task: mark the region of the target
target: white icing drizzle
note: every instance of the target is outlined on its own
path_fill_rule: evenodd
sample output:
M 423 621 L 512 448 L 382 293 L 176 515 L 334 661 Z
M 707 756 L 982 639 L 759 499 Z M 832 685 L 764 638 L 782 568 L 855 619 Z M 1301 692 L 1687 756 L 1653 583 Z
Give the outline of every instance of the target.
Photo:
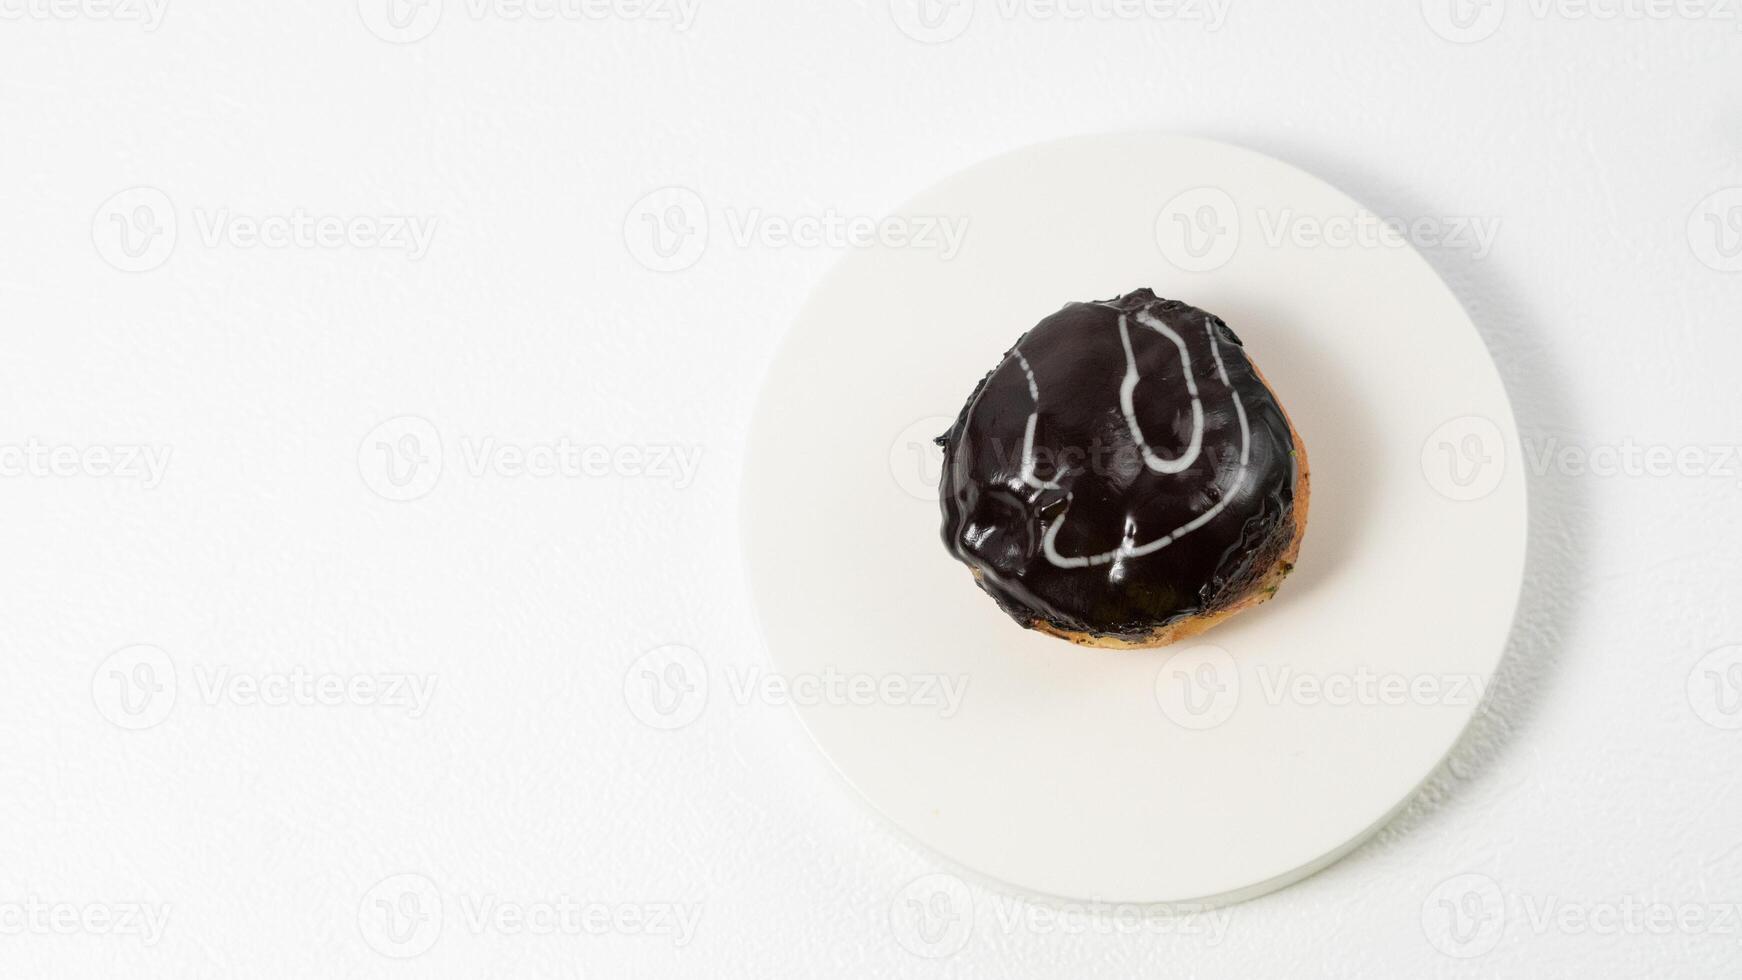
M 1034 445 L 1040 407 L 1038 386 L 1033 370 L 1023 354 L 1018 350 L 1012 349 L 1026 377 L 1033 408 L 1026 423 L 1022 462 L 1021 480 L 1027 486 L 1038 490 L 1060 489 L 1060 484 L 1056 481 L 1039 481 L 1035 475 L 1036 463 Z
M 1180 355 L 1187 390 L 1191 400 L 1192 420 L 1192 433 L 1187 447 L 1180 456 L 1172 460 L 1165 459 L 1156 454 L 1145 439 L 1135 413 L 1133 394 L 1140 377 L 1130 339 L 1127 316 L 1121 314 L 1118 324 L 1127 364 L 1127 368 L 1120 391 L 1121 406 L 1129 430 L 1136 441 L 1149 468 L 1157 472 L 1167 474 L 1182 472 L 1195 461 L 1201 450 L 1205 421 L 1203 409 L 1192 370 L 1190 355 L 1182 338 L 1163 322 L 1140 309 L 1137 314 L 1140 322 L 1162 334 L 1174 343 Z
M 1205 327 L 1219 379 L 1232 396 L 1241 434 L 1240 463 L 1234 481 L 1222 498 L 1207 510 L 1163 536 L 1141 545 L 1135 545 L 1135 522 L 1127 519 L 1122 543 L 1111 551 L 1089 556 L 1063 556 L 1056 549 L 1056 538 L 1068 514 L 1069 495 L 1065 512 L 1049 527 L 1043 539 L 1043 550 L 1050 563 L 1059 568 L 1091 567 L 1129 558 L 1139 558 L 1160 550 L 1200 528 L 1216 517 L 1238 493 L 1247 478 L 1251 438 L 1247 416 L 1240 395 L 1233 387 L 1227 374 L 1211 322 L 1206 319 Z M 1133 412 L 1131 393 L 1136 385 L 1135 364 L 1124 315 L 1119 324 L 1127 356 L 1128 370 L 1121 392 L 1122 406 L 1132 432 L 1143 448 L 1146 463 L 1161 472 L 1177 472 L 1194 459 L 1200 450 L 1204 424 L 1201 406 L 1184 341 L 1163 323 L 1140 310 L 1139 320 L 1169 337 L 1179 347 L 1194 408 L 1194 433 L 1191 445 L 1182 457 L 1186 462 L 1158 460 L 1144 443 Z M 1031 394 L 1036 394 L 1036 416 L 1038 412 L 1038 390 L 1030 373 Z M 1031 415 L 1028 431 L 1032 437 L 1035 421 Z M 1176 467 L 1170 470 L 1156 465 L 1156 461 Z
M 1219 378 L 1234 396 L 1234 402 L 1242 435 L 1242 444 L 1240 462 L 1240 472 L 1235 484 L 1237 489 L 1245 475 L 1245 470 L 1248 464 L 1250 447 L 1249 428 L 1243 404 L 1236 391 L 1234 392 L 1219 351 L 1219 347 L 1213 327 L 1206 320 L 1206 331 L 1209 338 L 1213 357 L 1216 364 Z

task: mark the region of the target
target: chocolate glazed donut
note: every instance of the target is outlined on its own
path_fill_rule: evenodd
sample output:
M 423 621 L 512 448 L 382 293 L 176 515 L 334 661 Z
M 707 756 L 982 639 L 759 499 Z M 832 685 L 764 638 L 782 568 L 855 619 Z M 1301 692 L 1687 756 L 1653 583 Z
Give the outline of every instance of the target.
M 1192 635 L 1272 595 L 1295 562 L 1306 521 L 1309 487 L 1306 455 L 1297 432 L 1232 330 L 1214 315 L 1143 289 L 1107 302 L 1071 303 L 1027 332 L 975 389 L 953 426 L 939 441 L 945 453 L 941 493 L 944 541 L 952 554 L 971 568 L 980 586 L 1019 624 L 1081 643 L 1113 647 L 1159 646 Z

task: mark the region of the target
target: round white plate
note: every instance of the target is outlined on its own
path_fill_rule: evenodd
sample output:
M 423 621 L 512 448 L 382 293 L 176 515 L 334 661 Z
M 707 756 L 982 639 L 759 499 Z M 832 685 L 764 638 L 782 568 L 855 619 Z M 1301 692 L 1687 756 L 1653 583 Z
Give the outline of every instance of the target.
M 1509 401 L 1484 345 L 1454 296 L 1417 253 L 1344 194 L 1298 169 L 1241 148 L 1195 139 L 1123 134 L 1054 142 L 999 157 L 940 183 L 900 210 L 906 230 L 849 254 L 816 290 L 773 364 L 754 423 L 746 469 L 743 543 L 769 653 L 813 737 L 854 788 L 903 830 L 966 868 L 1039 893 L 1110 902 L 1210 902 L 1245 899 L 1297 880 L 1341 857 L 1394 814 L 1441 760 L 1472 716 L 1503 651 L 1521 582 L 1527 524 L 1523 470 Z M 935 487 L 941 455 L 930 444 L 1022 331 L 1070 301 L 1107 298 L 1144 286 L 1215 312 L 1234 328 L 1292 416 L 1311 456 L 1311 517 L 1298 567 L 1275 600 L 1177 648 L 1132 652 L 1092 651 L 1016 627 L 943 549 Z M 956 251 L 943 231 L 967 229 Z

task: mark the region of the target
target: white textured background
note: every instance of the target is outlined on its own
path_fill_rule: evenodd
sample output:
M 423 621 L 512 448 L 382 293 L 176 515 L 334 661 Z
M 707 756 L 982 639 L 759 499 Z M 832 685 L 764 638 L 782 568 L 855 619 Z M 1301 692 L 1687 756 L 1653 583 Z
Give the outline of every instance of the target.
M 1735 976 L 1742 968 L 1742 654 L 1742 506 L 1742 390 L 1742 338 L 1742 34 L 1734 3 L 1469 7 L 1474 27 L 1456 31 L 1443 4 L 1230 0 L 1219 23 L 1105 6 L 1072 20 L 991 0 L 920 44 L 906 0 L 701 0 L 686 29 L 626 3 L 600 17 L 539 19 L 478 0 L 430 0 L 392 44 L 382 2 L 169 4 L 150 25 L 100 0 L 0 0 L 0 785 L 0 974 L 7 977 L 1348 976 Z M 740 577 L 734 516 L 745 428 L 764 366 L 811 283 L 841 249 L 733 242 L 733 217 L 878 216 L 930 182 L 994 153 L 1061 135 L 1134 128 L 1196 133 L 1246 144 L 1317 172 L 1384 215 L 1499 222 L 1494 248 L 1427 247 L 1491 344 L 1533 453 L 1651 446 L 1698 462 L 1671 476 L 1533 465 L 1531 570 L 1514 641 L 1489 709 L 1406 816 L 1329 872 L 1207 922 L 1050 912 L 974 880 L 962 942 L 914 943 L 909 882 L 950 868 L 891 833 L 839 783 L 786 708 L 733 697 L 725 681 L 763 662 Z M 354 243 L 246 247 L 208 230 L 296 214 L 436 222 L 427 255 Z M 691 646 L 715 680 L 693 724 L 663 731 L 636 696 L 636 659 L 665 643 Z M 713 232 L 687 269 L 654 272 L 647 232 L 645 194 L 674 185 L 699 194 Z M 303 672 L 348 683 L 412 674 L 436 684 L 428 703 L 259 704 L 250 692 Z M 468 450 L 563 440 L 623 452 L 602 476 L 474 475 Z M 565 901 L 606 910 L 618 924 L 526 935 L 512 915 Z M 375 493 L 403 436 L 425 452 L 423 497 L 395 503 Z M 101 462 L 110 446 L 170 453 L 160 480 Z M 639 467 L 664 446 L 702 454 L 693 481 Z M 692 934 L 653 927 L 673 908 L 701 916 Z

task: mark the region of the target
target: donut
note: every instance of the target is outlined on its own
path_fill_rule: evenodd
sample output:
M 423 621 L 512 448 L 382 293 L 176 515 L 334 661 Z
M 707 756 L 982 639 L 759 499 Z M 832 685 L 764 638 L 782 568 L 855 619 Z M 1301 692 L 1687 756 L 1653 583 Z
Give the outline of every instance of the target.
M 938 440 L 944 451 L 940 496 L 944 545 L 1009 616 L 1023 626 L 1084 645 L 1113 648 L 1159 647 L 1195 635 L 1273 596 L 1295 564 L 1307 522 L 1310 471 L 1302 439 L 1237 335 L 1219 318 L 1184 302 L 1162 299 L 1147 287 L 1111 300 L 1070 303 L 1023 334 L 973 391 L 951 428 Z

